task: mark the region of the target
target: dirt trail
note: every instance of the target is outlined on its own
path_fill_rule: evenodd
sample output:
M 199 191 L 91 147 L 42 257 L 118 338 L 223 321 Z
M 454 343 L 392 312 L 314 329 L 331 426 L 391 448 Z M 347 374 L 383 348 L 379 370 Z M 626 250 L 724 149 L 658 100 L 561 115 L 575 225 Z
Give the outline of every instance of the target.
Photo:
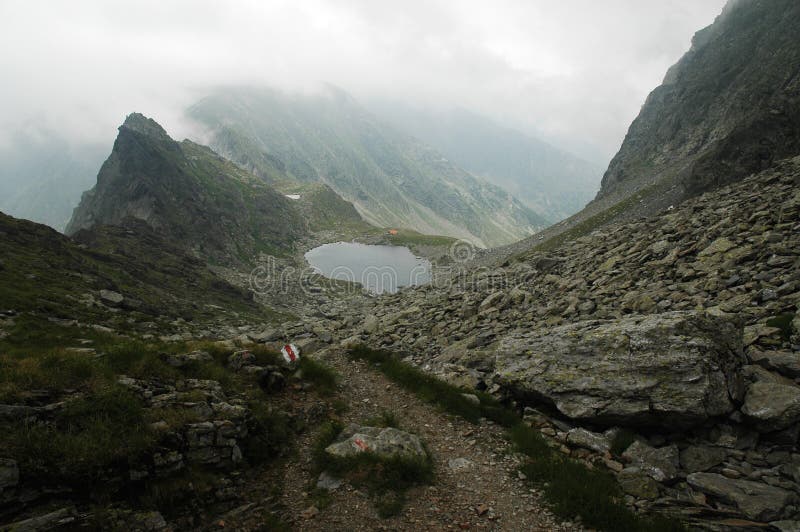
M 312 531 L 357 530 L 491 530 L 495 531 L 582 530 L 579 525 L 560 520 L 543 507 L 538 494 L 517 477 L 517 461 L 501 428 L 489 422 L 474 425 L 460 418 L 446 414 L 402 389 L 366 363 L 349 359 L 344 353 L 331 349 L 318 357 L 337 371 L 341 379 L 339 397 L 347 402 L 348 408 L 341 421 L 360 423 L 385 411 L 394 413 L 401 429 L 417 434 L 424 440 L 435 462 L 435 480 L 432 485 L 413 488 L 407 492 L 407 502 L 400 515 L 386 519 L 380 518 L 367 495 L 345 483 L 330 495 L 330 504 L 318 509 L 307 495 L 316 482 L 311 457 L 313 443 L 319 427 L 307 431 L 295 442 L 299 453 L 279 469 L 267 470 L 250 490 L 255 502 L 278 484 L 281 488 L 278 504 L 284 521 L 291 522 L 295 529 Z M 241 514 L 227 519 L 225 529 L 259 529 L 258 504 Z M 457 464 L 450 461 L 465 458 Z

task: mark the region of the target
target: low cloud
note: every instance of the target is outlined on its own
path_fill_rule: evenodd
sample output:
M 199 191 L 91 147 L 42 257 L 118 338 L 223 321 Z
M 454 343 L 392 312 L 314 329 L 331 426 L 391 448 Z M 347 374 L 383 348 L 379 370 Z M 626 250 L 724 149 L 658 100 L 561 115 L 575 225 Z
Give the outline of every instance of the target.
M 0 91 L 0 144 L 19 131 L 39 128 L 60 131 L 74 142 L 107 141 L 127 113 L 138 110 L 161 121 L 170 133 L 180 138 L 189 131 L 181 110 L 214 86 L 224 84 L 262 84 L 299 91 L 329 81 L 362 98 L 382 98 L 427 105 L 465 107 L 567 147 L 601 163 L 612 156 L 649 91 L 659 83 L 667 68 L 688 49 L 693 32 L 712 22 L 725 0 L 672 0 L 656 2 L 633 0 L 509 1 L 492 4 L 473 0 L 388 3 L 368 0 L 290 1 L 135 0 L 54 2 L 5 0 L 0 6 L 0 68 L 4 73 Z

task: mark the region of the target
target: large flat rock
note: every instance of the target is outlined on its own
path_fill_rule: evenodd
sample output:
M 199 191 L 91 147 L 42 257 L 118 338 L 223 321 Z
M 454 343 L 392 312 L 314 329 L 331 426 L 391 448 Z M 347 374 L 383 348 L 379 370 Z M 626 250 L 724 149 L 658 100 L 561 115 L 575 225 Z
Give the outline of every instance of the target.
M 545 330 L 513 334 L 500 340 L 495 351 L 495 367 L 500 383 L 520 398 L 548 402 L 569 418 L 607 425 L 686 427 L 702 423 L 710 418 L 727 415 L 734 409 L 734 402 L 742 399 L 744 389 L 738 371 L 744 360 L 741 329 L 730 319 L 699 312 L 670 312 L 656 315 L 628 317 L 611 321 L 586 321 Z
M 748 517 L 760 521 L 770 521 L 783 517 L 786 507 L 798 499 L 792 492 L 776 487 L 757 482 L 745 480 L 734 480 L 715 473 L 694 473 L 687 476 L 687 481 L 692 487 L 723 501 L 734 505 Z

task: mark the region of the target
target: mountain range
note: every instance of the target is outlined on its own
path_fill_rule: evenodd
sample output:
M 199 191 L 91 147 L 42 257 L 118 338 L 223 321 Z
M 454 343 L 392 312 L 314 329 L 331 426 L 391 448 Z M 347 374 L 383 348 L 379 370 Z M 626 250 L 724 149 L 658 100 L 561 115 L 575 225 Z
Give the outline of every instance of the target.
M 490 246 L 513 242 L 547 226 L 548 220 L 521 203 L 514 195 L 461 169 L 433 148 L 379 120 L 340 89 L 326 85 L 318 94 L 288 94 L 269 89 L 227 88 L 203 99 L 188 110 L 188 115 L 206 129 L 202 138 L 212 149 L 277 186 L 284 180 L 325 183 L 346 200 L 352 202 L 366 221 L 380 227 L 403 227 L 429 234 L 441 234 L 469 240 L 480 246 Z

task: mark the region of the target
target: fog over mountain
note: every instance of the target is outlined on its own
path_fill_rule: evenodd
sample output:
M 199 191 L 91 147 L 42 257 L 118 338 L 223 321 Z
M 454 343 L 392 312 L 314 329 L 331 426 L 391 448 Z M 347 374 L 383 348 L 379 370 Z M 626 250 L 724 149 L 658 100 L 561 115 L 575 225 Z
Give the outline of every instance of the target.
M 4 73 L 0 94 L 0 144 L 8 145 L 16 131 L 30 127 L 57 130 L 72 142 L 98 141 L 108 144 L 125 116 L 136 109 L 158 118 L 170 134 L 180 139 L 190 132 L 181 118 L 185 106 L 201 97 L 212 84 L 249 84 L 306 89 L 321 81 L 337 84 L 360 100 L 375 95 L 406 102 L 459 106 L 535 136 L 604 166 L 619 146 L 626 129 L 652 87 L 657 86 L 667 68 L 687 50 L 692 33 L 713 21 L 725 0 L 674 0 L 654 2 L 572 0 L 567 2 L 431 2 L 413 1 L 393 6 L 364 0 L 291 2 L 119 1 L 36 2 L 9 0 L 0 3 L 0 67 Z

